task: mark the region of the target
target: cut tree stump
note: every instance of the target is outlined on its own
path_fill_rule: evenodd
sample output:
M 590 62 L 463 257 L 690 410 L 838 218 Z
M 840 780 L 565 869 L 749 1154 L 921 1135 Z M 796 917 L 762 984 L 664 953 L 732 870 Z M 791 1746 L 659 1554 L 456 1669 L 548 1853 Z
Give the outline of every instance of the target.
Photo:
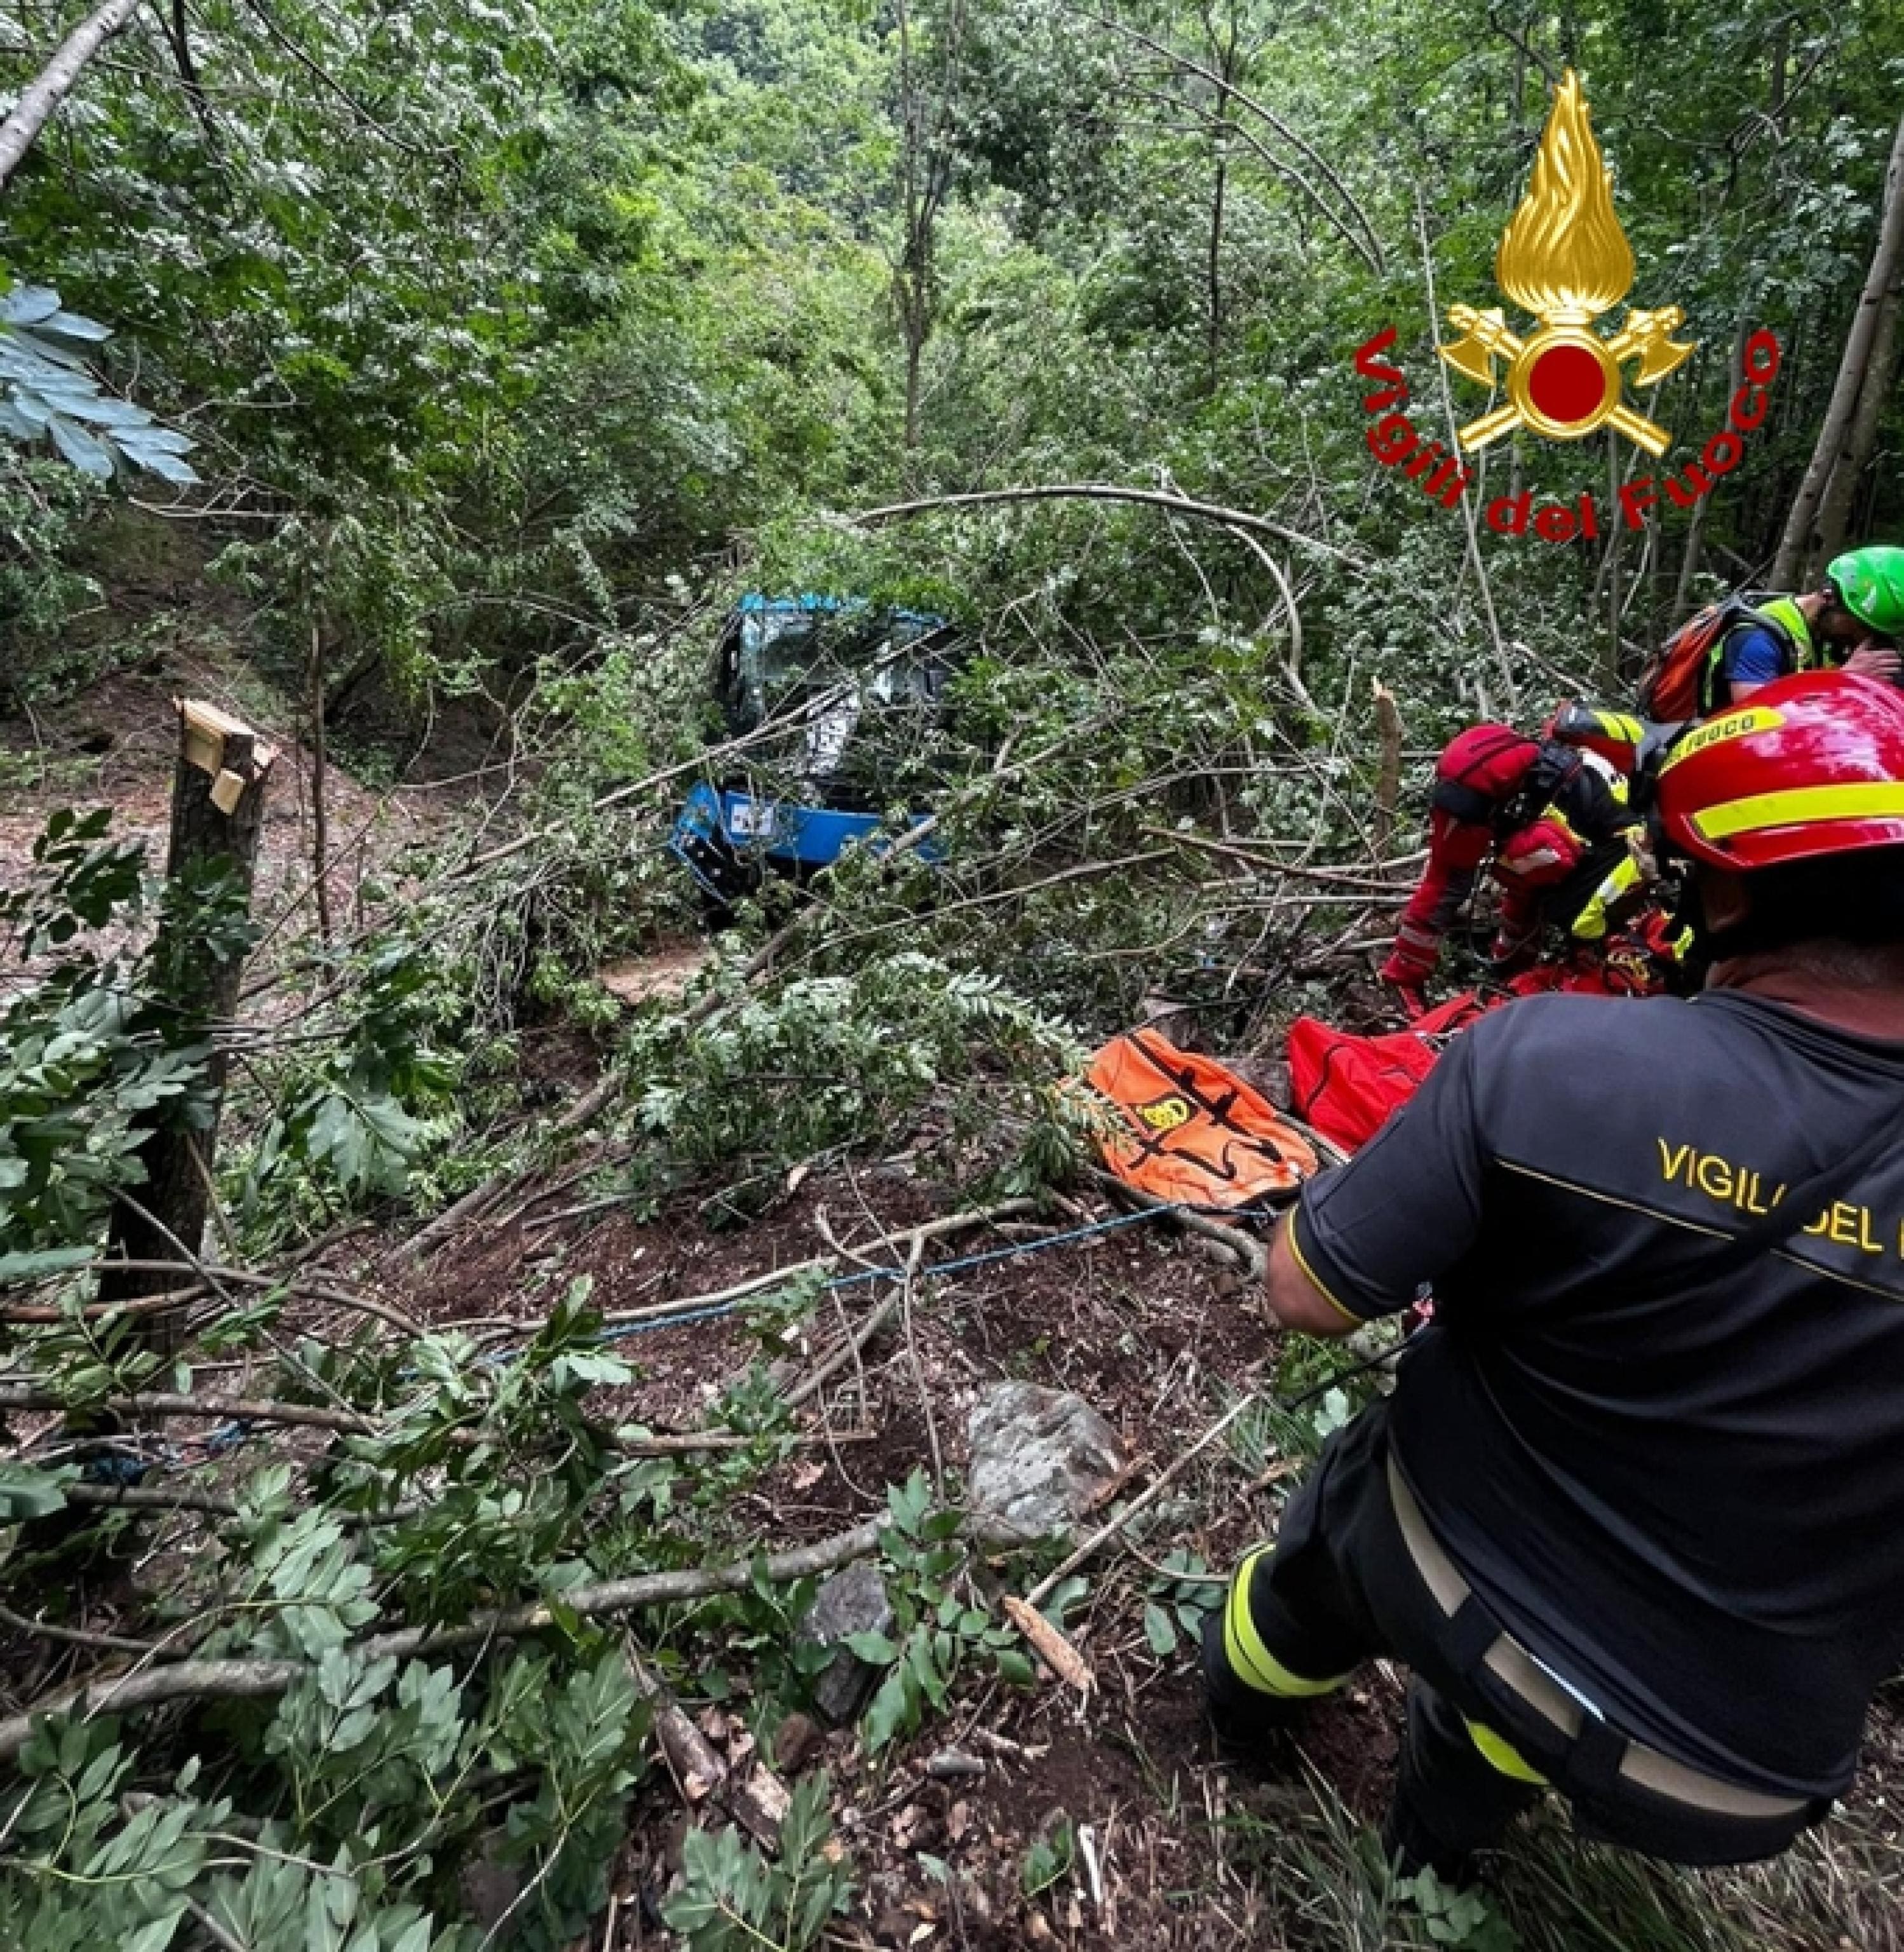
M 176 700 L 181 727 L 167 869 L 174 904 L 161 925 L 153 955 L 159 1003 L 168 1012 L 167 1038 L 177 1045 L 208 1041 L 214 1026 L 231 1018 L 236 1009 L 244 958 L 207 939 L 191 889 L 222 873 L 235 877 L 249 916 L 267 778 L 277 752 L 244 723 L 205 702 Z M 227 1065 L 224 1054 L 214 1046 L 206 1059 L 202 1087 L 157 1107 L 137 1153 L 147 1175 L 135 1198 L 117 1205 L 111 1227 L 106 1258 L 134 1263 L 197 1259 L 212 1203 L 217 1140 Z M 98 1299 L 108 1304 L 141 1300 L 180 1281 L 133 1265 L 102 1273 Z M 145 1315 L 135 1332 L 161 1355 L 175 1353 L 181 1336 L 181 1310 L 163 1309 Z

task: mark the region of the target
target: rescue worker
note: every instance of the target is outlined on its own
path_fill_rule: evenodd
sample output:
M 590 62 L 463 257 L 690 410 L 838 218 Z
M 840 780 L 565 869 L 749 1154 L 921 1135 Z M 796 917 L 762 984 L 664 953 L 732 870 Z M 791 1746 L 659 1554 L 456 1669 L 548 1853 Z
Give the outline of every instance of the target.
M 1571 704 L 1561 708 L 1537 738 L 1493 722 L 1471 727 L 1451 741 L 1437 760 L 1426 867 L 1399 923 L 1394 946 L 1380 971 L 1414 1016 L 1425 1008 L 1423 987 L 1437 967 L 1442 940 L 1472 893 L 1483 865 L 1489 862 L 1502 891 L 1498 928 L 1490 958 L 1503 974 L 1531 961 L 1543 921 L 1569 926 L 1627 856 L 1627 835 L 1635 823 L 1622 774 L 1631 771 L 1645 727 L 1630 718 Z
M 1496 1009 L 1453 1040 L 1418 1094 L 1348 1165 L 1311 1181 L 1271 1244 L 1266 1299 L 1283 1327 L 1328 1337 L 1408 1308 L 1430 1284 L 1434 1319 L 1405 1344 L 1395 1389 L 1333 1436 L 1285 1511 L 1277 1541 L 1246 1556 L 1205 1631 L 1205 1688 L 1220 1736 L 1254 1743 L 1379 1654 L 1412 1667 L 1405 1742 L 1384 1841 L 1403 1863 L 1456 1879 L 1549 1785 L 1569 1798 L 1578 1829 L 1660 1857 L 1700 1865 L 1769 1857 L 1824 1816 L 1852 1779 L 1868 1700 L 1904 1655 L 1904 693 L 1870 679 L 1821 673 L 1787 680 L 1682 740 L 1659 775 L 1657 820 L 1664 843 L 1689 859 L 1709 974 L 1694 999 L 1540 996 Z
M 1815 669 L 1836 668 L 1896 683 L 1901 670 L 1897 643 L 1904 630 L 1904 547 L 1871 546 L 1838 556 L 1830 564 L 1821 588 L 1799 596 L 1742 596 L 1728 607 L 1734 614 L 1708 650 L 1699 679 L 1698 715 L 1702 717 L 1742 702 L 1761 686 L 1784 676 Z

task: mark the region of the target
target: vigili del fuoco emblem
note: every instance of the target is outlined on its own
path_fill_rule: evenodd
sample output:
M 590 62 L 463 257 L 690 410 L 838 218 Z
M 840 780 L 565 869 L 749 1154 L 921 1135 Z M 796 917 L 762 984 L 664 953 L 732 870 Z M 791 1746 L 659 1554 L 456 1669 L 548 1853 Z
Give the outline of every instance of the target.
M 1527 192 L 1503 233 L 1496 254 L 1496 283 L 1505 294 L 1540 324 L 1524 339 L 1509 327 L 1502 309 L 1450 305 L 1448 320 L 1463 336 L 1438 349 L 1441 358 L 1458 373 L 1486 386 L 1497 383 L 1496 359 L 1506 361 L 1506 402 L 1458 430 L 1460 446 L 1471 453 L 1518 427 L 1555 440 L 1579 440 L 1608 424 L 1656 458 L 1666 452 L 1671 434 L 1624 402 L 1623 365 L 1634 361 L 1634 385 L 1648 387 L 1673 373 L 1695 348 L 1671 337 L 1685 317 L 1677 305 L 1650 311 L 1630 309 L 1621 330 L 1604 339 L 1592 328 L 1594 320 L 1623 299 L 1635 280 L 1634 258 L 1612 205 L 1611 171 L 1594 137 L 1577 76 L 1568 69 L 1556 91 Z

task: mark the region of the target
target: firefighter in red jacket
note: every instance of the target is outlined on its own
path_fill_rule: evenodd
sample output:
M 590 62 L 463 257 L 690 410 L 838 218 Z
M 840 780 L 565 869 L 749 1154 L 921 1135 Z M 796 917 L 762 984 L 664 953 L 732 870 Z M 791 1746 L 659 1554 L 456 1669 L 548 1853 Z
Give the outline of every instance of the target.
M 1571 703 L 1562 707 L 1537 737 L 1493 722 L 1471 727 L 1447 745 L 1437 765 L 1426 868 L 1399 924 L 1395 945 L 1380 972 L 1415 1015 L 1424 1008 L 1422 987 L 1435 969 L 1441 943 L 1488 862 L 1501 890 L 1498 931 L 1490 955 L 1497 968 L 1507 972 L 1533 959 L 1543 921 L 1568 926 L 1592 909 L 1603 932 L 1603 901 L 1596 900 L 1611 878 L 1637 884 L 1629 837 L 1639 831 L 1626 793 L 1645 728 L 1631 718 Z

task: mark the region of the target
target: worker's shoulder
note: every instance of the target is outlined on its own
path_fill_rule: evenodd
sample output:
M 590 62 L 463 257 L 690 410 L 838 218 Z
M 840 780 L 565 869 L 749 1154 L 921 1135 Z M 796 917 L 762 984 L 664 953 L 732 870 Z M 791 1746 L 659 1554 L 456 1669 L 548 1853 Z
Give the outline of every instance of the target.
M 1551 1066 L 1543 1088 L 1558 1088 L 1568 1078 L 1597 1084 L 1655 1072 L 1662 1060 L 1686 1056 L 1690 1049 L 1729 1041 L 1732 1027 L 1685 1000 L 1664 996 L 1638 998 L 1557 992 L 1519 999 L 1483 1016 L 1465 1034 L 1474 1041 L 1475 1061 L 1484 1074 L 1504 1065 Z

